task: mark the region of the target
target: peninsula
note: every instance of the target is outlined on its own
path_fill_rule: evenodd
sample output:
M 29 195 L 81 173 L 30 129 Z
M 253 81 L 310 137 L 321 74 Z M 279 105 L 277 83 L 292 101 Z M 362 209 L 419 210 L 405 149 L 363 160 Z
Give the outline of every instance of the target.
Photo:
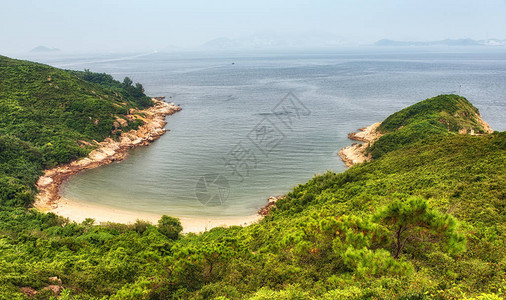
M 369 161 L 373 158 L 378 158 L 387 153 L 429 137 L 457 134 L 484 135 L 494 132 L 487 123 L 483 121 L 479 112 L 467 99 L 456 95 L 441 95 L 436 97 L 417 103 L 389 116 L 385 121 L 376 123 L 349 134 L 348 138 L 359 142 L 340 150 L 339 155 L 348 167 L 361 163 Z

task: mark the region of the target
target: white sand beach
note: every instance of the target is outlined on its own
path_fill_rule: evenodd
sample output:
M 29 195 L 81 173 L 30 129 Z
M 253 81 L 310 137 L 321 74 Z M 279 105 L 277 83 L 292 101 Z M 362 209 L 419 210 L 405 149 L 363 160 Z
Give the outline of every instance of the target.
M 155 225 L 162 215 L 150 213 L 130 211 L 132 210 L 121 209 L 89 203 L 83 203 L 63 198 L 61 198 L 58 203 L 56 208 L 49 209 L 51 212 L 79 223 L 83 221 L 87 218 L 93 218 L 96 224 L 111 222 L 127 224 L 133 223 L 137 220 L 145 220 Z M 203 218 L 194 218 L 178 217 L 182 223 L 184 233 L 192 232 L 197 233 L 207 231 L 215 227 L 242 226 L 248 225 L 259 221 L 262 217 L 258 214 L 254 215 L 241 217 L 225 217 Z

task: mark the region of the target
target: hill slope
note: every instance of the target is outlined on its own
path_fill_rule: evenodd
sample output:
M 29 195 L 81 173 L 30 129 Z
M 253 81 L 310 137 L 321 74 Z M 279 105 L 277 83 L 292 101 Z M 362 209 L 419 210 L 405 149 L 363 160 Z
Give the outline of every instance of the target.
M 0 259 L 4 261 L 0 268 L 0 291 L 8 295 L 21 295 L 20 287 L 29 287 L 42 293 L 50 283 L 49 277 L 58 276 L 70 295 L 80 295 L 84 299 L 95 299 L 105 296 L 112 299 L 212 299 L 221 295 L 228 299 L 452 299 L 491 294 L 488 299 L 500 299 L 506 275 L 505 225 L 506 221 L 505 197 L 506 133 L 497 133 L 483 136 L 455 135 L 399 149 L 371 162 L 354 167 L 341 174 L 329 173 L 318 176 L 298 187 L 277 203 L 278 208 L 258 224 L 245 227 L 217 228 L 200 235 L 189 235 L 175 239 L 162 234 L 160 228 L 140 222 L 133 225 L 108 224 L 99 226 L 69 223 L 54 216 L 16 210 L 0 212 Z M 456 235 L 458 247 L 454 247 L 448 237 L 432 232 L 419 232 L 408 241 L 397 259 L 393 259 L 391 228 L 376 219 L 386 206 L 398 202 L 407 203 L 421 200 L 440 215 L 452 215 L 457 221 Z
M 128 117 L 129 109 L 150 106 L 152 101 L 142 92 L 142 86 L 135 87 L 127 83 L 123 84 L 114 80 L 110 75 L 88 72 L 68 71 L 32 62 L 15 60 L 0 55 L 0 204 L 17 205 L 27 205 L 33 200 L 34 184 L 43 169 L 52 167 L 86 155 L 93 147 L 94 141 L 100 141 L 109 136 L 115 128 L 114 123 L 119 117 L 129 124 L 122 130 L 127 130 L 138 126 L 140 122 Z

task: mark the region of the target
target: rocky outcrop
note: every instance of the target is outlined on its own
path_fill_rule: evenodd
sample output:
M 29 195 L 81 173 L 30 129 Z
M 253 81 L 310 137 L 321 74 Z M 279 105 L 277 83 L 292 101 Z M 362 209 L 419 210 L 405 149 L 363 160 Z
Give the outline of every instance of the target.
M 37 295 L 39 293 L 36 290 L 30 287 L 21 287 L 20 290 L 25 296 L 29 297 L 33 297 Z
M 52 292 L 54 296 L 59 296 L 63 290 L 62 281 L 56 276 L 52 277 L 49 277 L 48 280 L 51 284 L 43 288 L 42 291 L 48 290 Z M 20 290 L 25 296 L 30 297 L 34 297 L 40 292 L 30 287 L 21 287 Z
M 480 128 L 479 133 L 477 133 L 475 129 L 470 126 L 466 127 L 466 125 L 459 129 L 459 134 L 479 135 L 484 133 L 485 134 L 489 134 L 494 132 L 488 123 L 487 123 L 482 119 L 480 114 L 476 113 L 473 118 Z
M 481 115 L 478 115 L 477 121 L 482 127 L 485 133 L 488 134 L 493 133 L 494 131 L 490 126 L 489 124 L 484 121 L 481 117 Z
M 276 207 L 276 202 L 281 199 L 285 198 L 287 196 L 271 196 L 267 199 L 268 203 L 259 210 L 258 213 L 260 216 L 264 216 L 268 215 L 271 211 L 272 209 Z
M 372 145 L 382 134 L 376 130 L 380 126 L 381 122 L 377 122 L 367 127 L 359 129 L 360 131 L 348 134 L 348 139 L 359 141 L 365 143 L 354 143 L 350 146 L 344 148 L 339 151 L 339 155 L 348 168 L 355 164 L 362 163 L 370 160 L 371 159 L 370 155 L 366 152 L 367 147 Z
M 56 296 L 60 295 L 63 290 L 63 287 L 59 285 L 50 285 L 42 289 L 52 291 L 55 296 Z
M 128 150 L 140 146 L 148 145 L 166 132 L 164 128 L 166 124 L 165 117 L 181 110 L 179 106 L 156 99 L 153 99 L 155 105 L 145 110 L 134 110 L 129 117 L 140 119 L 145 122 L 138 129 L 127 132 L 123 132 L 119 138 L 115 140 L 108 138 L 98 144 L 98 148 L 90 152 L 88 156 L 79 160 L 51 169 L 45 171 L 43 176 L 38 179 L 37 186 L 39 192 L 36 197 L 35 207 L 42 210 L 49 210 L 55 208 L 60 197 L 59 192 L 59 187 L 66 179 L 82 170 L 89 169 L 108 164 L 114 161 L 118 161 L 125 158 Z

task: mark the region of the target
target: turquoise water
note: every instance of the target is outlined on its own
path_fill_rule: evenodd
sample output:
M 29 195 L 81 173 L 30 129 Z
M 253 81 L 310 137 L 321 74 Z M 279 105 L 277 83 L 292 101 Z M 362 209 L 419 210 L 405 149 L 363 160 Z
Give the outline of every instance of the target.
M 484 119 L 496 130 L 506 130 L 506 54 L 501 51 L 461 50 L 457 53 L 431 52 L 379 52 L 373 50 L 347 51 L 320 53 L 287 53 L 210 55 L 201 53 L 185 54 L 154 53 L 136 56 L 47 57 L 37 59 L 58 67 L 110 73 L 118 79 L 128 76 L 144 85 L 147 94 L 154 96 L 166 96 L 184 109 L 168 118 L 167 128 L 172 130 L 150 146 L 133 150 L 126 160 L 78 174 L 62 186 L 62 194 L 67 198 L 131 210 L 188 217 L 203 216 L 240 216 L 254 214 L 270 195 L 280 195 L 290 191 L 294 186 L 328 170 L 340 172 L 346 168 L 337 155 L 337 151 L 351 143 L 347 138 L 348 133 L 377 121 L 381 121 L 390 114 L 417 101 L 443 93 L 461 93 L 479 108 Z M 195 193 L 204 191 L 197 184 L 205 174 L 221 174 L 229 186 L 211 187 L 209 195 L 221 195 L 222 205 L 203 205 Z M 262 129 L 275 130 L 263 141 L 258 134 Z M 275 107 L 290 91 L 298 99 L 286 100 L 279 106 Z M 240 161 L 238 172 L 233 173 L 231 167 L 237 166 Z

